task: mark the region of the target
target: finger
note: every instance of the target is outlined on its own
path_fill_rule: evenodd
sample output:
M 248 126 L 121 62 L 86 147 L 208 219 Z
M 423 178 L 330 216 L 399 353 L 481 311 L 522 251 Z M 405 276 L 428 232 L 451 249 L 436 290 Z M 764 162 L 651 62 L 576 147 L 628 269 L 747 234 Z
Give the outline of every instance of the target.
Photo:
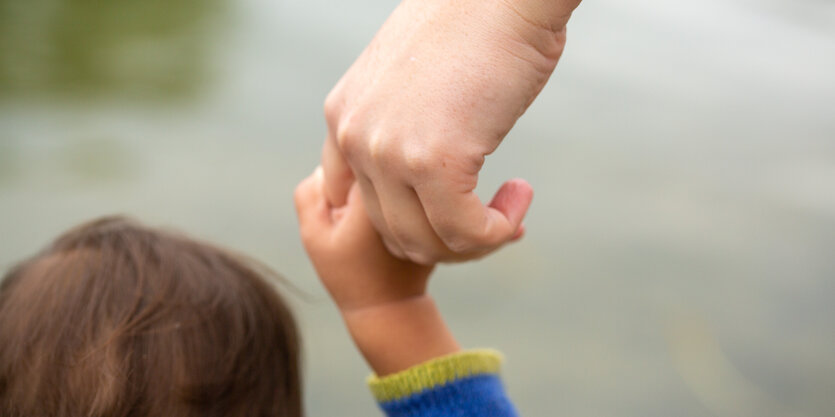
M 330 205 L 336 207 L 341 207 L 346 203 L 349 191 L 354 181 L 354 176 L 352 170 L 340 151 L 333 135 L 329 134 L 323 146 L 321 162 L 324 174 L 324 179 L 325 195 Z
M 354 235 L 364 235 L 369 234 L 378 235 L 378 234 L 368 215 L 359 181 L 350 188 L 347 202 L 343 209 L 343 216 L 340 220 L 341 226 L 341 232 L 350 233 Z
M 529 207 L 533 197 L 533 190 L 529 183 L 522 179 L 512 179 L 503 184 L 494 196 L 488 206 L 496 209 L 505 215 L 512 226 L 514 231 L 514 238 L 518 235 L 519 239 L 524 232 L 522 221 Z
M 337 233 L 349 234 L 353 240 L 358 240 L 363 241 L 372 239 L 380 242 L 380 244 L 384 245 L 382 238 L 375 228 L 370 219 L 364 203 L 361 190 L 358 181 L 351 189 L 346 204 L 342 209 L 342 215 Z
M 424 212 L 423 207 L 413 188 L 398 183 L 382 182 L 377 186 L 380 191 L 380 205 L 392 236 L 403 253 L 404 257 L 416 263 L 427 265 L 432 265 L 442 258 L 449 257 L 453 254 L 436 234 Z
M 329 208 L 323 193 L 323 172 L 321 167 L 317 167 L 313 174 L 302 181 L 296 188 L 294 194 L 294 200 L 302 234 L 305 235 L 309 231 L 318 231 L 327 229 L 330 225 L 330 221 Z
M 385 216 L 381 207 L 377 191 L 374 184 L 370 178 L 361 175 L 357 177 L 357 180 L 367 216 L 382 239 L 386 248 L 393 255 L 399 258 L 404 258 L 405 255 L 395 239 L 391 234 L 388 221 Z
M 441 240 L 454 252 L 461 253 L 494 249 L 509 241 L 517 231 L 532 199 L 533 193 L 529 184 L 522 180 L 512 180 L 504 184 L 495 195 L 490 205 L 485 206 L 473 191 L 463 192 L 452 189 L 451 184 L 426 183 L 415 188 L 431 225 Z

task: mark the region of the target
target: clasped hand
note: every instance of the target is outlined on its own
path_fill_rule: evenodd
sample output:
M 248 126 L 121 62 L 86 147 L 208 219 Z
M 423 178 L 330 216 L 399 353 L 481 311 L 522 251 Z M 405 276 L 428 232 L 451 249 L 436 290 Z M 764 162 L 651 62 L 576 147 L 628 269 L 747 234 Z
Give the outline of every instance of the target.
M 480 257 L 523 235 L 522 221 L 532 200 L 533 190 L 527 182 L 518 179 L 506 182 L 488 204 L 483 204 L 474 192 L 485 156 L 496 150 L 503 138 L 545 85 L 560 58 L 565 42 L 565 23 L 580 0 L 405 0 L 393 13 L 372 41 L 330 93 L 324 107 L 329 132 L 322 153 L 326 197 L 331 207 L 345 206 L 352 184 L 358 183 L 367 213 L 387 249 L 397 257 L 428 265 L 440 261 L 459 261 Z

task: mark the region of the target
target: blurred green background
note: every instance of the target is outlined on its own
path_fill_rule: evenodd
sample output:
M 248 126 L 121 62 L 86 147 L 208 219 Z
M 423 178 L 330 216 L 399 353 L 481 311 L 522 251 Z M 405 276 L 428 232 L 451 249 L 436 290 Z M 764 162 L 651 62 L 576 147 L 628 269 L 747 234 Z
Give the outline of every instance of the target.
M 567 52 L 550 83 L 484 169 L 478 192 L 486 199 L 507 177 L 526 177 L 537 189 L 525 239 L 480 262 L 439 268 L 432 288 L 463 345 L 497 347 L 506 353 L 505 381 L 523 416 L 830 416 L 835 414 L 835 14 L 835 2 L 823 0 L 709 0 L 698 2 L 650 0 L 598 0 L 581 5 L 571 23 Z M 291 197 L 293 186 L 316 166 L 325 128 L 321 112 L 324 97 L 396 5 L 395 1 L 161 0 L 0 0 L 0 270 L 32 253 L 69 226 L 103 214 L 127 213 L 153 225 L 168 225 L 256 256 L 274 267 L 310 296 L 293 298 L 304 330 L 307 415 L 352 417 L 378 414 L 363 383 L 367 371 L 314 277 L 297 236 Z

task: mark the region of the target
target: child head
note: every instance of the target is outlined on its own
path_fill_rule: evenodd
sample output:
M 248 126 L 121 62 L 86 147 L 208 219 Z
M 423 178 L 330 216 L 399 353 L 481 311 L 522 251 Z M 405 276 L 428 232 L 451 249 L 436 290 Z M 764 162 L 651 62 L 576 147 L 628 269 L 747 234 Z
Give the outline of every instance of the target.
M 301 400 L 298 338 L 291 312 L 265 277 L 267 270 L 253 262 L 214 247 L 170 233 L 149 229 L 121 218 L 104 218 L 73 229 L 60 237 L 43 252 L 12 269 L 0 283 L 0 416 L 301 416 Z

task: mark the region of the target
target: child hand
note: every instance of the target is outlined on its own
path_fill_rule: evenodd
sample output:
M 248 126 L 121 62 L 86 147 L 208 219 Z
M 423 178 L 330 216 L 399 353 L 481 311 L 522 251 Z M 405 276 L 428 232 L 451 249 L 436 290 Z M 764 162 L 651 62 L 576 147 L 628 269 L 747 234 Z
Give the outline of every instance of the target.
M 299 219 L 302 240 L 317 273 L 339 309 L 349 332 L 358 348 L 377 375 L 386 375 L 400 371 L 431 359 L 457 352 L 460 348 L 444 322 L 433 300 L 426 293 L 427 281 L 432 268 L 396 258 L 388 252 L 367 216 L 358 187 L 354 185 L 350 192 L 346 205 L 336 209 L 330 207 L 324 195 L 323 173 L 320 166 L 312 175 L 300 183 L 295 192 L 295 201 Z
M 374 307 L 406 300 L 424 295 L 432 268 L 396 258 L 387 251 L 380 237 L 368 219 L 358 187 L 354 185 L 350 192 L 348 203 L 344 206 L 337 208 L 330 207 L 324 195 L 324 178 L 322 168 L 318 166 L 314 173 L 297 186 L 294 197 L 299 218 L 302 241 L 322 282 L 341 311 L 350 311 Z

